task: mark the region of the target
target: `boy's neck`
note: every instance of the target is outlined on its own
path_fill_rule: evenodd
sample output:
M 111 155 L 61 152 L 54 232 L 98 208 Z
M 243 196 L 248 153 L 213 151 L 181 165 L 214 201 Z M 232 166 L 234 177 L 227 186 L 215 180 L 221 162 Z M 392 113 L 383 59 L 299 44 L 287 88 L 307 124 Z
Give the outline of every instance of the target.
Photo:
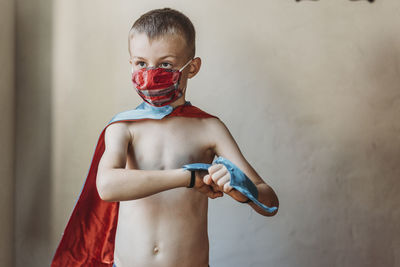
M 174 109 L 178 106 L 184 105 L 186 102 L 185 98 L 184 97 L 183 95 L 182 97 L 173 102 L 174 103 L 168 104 L 174 108 Z

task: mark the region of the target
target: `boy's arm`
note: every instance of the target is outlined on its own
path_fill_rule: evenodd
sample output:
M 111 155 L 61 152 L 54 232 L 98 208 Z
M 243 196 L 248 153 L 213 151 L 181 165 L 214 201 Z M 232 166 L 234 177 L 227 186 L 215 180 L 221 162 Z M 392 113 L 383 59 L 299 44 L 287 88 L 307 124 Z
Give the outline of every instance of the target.
M 126 124 L 122 123 L 115 123 L 107 127 L 105 134 L 105 150 L 99 163 L 96 181 L 97 188 L 100 198 L 106 201 L 117 201 L 132 200 L 141 198 L 166 190 L 179 187 L 185 187 L 189 185 L 190 179 L 190 172 L 182 169 L 164 170 L 137 170 L 125 169 L 127 157 L 127 152 L 131 137 L 130 132 Z
M 255 184 L 258 190 L 258 200 L 264 204 L 270 207 L 274 206 L 279 207 L 279 201 L 273 189 L 268 185 L 264 181 L 247 161 L 244 157 L 234 139 L 228 129 L 220 119 L 209 119 L 208 132 L 210 134 L 214 147 L 214 151 L 216 155 L 221 156 L 228 159 L 247 175 L 251 181 Z M 214 184 L 218 186 L 220 190 L 224 192 L 240 202 L 247 199 L 247 197 L 243 195 L 238 191 L 229 186 L 230 176 L 225 166 L 221 164 L 217 164 L 210 167 L 209 170 L 210 175 L 206 175 L 204 178 L 204 182 L 210 185 Z M 252 202 L 249 202 L 252 208 L 260 214 L 267 216 L 271 216 L 275 215 L 277 211 L 273 213 L 268 213 Z
M 126 169 L 127 153 L 128 147 L 133 138 L 130 133 L 126 124 L 122 123 L 114 123 L 105 129 L 105 150 L 99 163 L 96 181 L 97 188 L 100 198 L 106 201 L 121 201 L 139 199 L 163 191 L 179 187 L 187 187 L 190 183 L 191 172 L 181 168 L 169 170 L 148 170 Z M 196 178 L 194 188 L 200 192 L 211 198 L 214 198 L 222 196 L 220 192 L 214 192 L 211 187 L 205 184 L 202 179 L 204 175 L 196 172 Z

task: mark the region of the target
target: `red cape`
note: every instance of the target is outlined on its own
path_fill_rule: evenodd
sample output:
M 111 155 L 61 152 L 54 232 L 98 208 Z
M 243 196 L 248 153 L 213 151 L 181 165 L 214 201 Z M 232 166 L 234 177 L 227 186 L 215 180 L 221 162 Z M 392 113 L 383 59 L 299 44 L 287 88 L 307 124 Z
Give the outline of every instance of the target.
M 80 195 L 65 229 L 64 233 L 51 263 L 51 267 L 59 267 L 63 266 L 74 267 L 80 266 L 91 267 L 112 267 L 114 260 L 114 244 L 118 218 L 119 202 L 107 202 L 100 199 L 96 186 L 96 180 L 98 164 L 105 149 L 104 134 L 107 127 L 114 123 L 128 121 L 137 121 L 145 119 L 126 119 L 128 120 L 116 121 L 111 123 L 106 126 L 101 133 L 96 146 L 88 174 Z M 179 116 L 188 117 L 207 118 L 216 117 L 207 113 L 192 105 L 182 105 L 177 107 L 166 117 Z

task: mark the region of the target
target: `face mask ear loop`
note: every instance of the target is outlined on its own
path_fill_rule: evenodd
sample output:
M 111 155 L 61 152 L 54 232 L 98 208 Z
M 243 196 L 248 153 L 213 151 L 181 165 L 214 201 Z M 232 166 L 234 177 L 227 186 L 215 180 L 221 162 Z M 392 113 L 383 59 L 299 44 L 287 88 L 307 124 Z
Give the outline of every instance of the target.
M 179 69 L 180 74 L 184 68 L 185 70 L 185 66 L 186 67 L 191 63 L 193 59 L 190 59 L 184 66 Z M 178 83 L 178 89 L 183 95 L 184 91 L 184 90 L 180 88 L 179 87 L 181 76 L 182 75 L 180 75 Z
M 190 59 L 184 66 L 179 69 L 179 73 L 180 72 L 191 63 L 193 59 Z

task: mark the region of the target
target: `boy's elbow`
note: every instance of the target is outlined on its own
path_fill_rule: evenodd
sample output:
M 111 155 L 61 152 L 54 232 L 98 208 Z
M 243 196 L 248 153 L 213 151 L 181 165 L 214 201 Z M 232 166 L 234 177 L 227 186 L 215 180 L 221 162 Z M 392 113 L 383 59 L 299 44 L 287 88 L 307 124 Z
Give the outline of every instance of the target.
M 261 201 L 261 202 L 270 207 L 272 207 L 277 208 L 272 212 L 271 212 L 264 210 L 259 207 L 256 208 L 260 211 L 259 213 L 264 216 L 267 217 L 272 217 L 276 215 L 278 213 L 279 209 L 279 201 L 275 193 L 273 193 L 269 200 Z
M 96 179 L 96 185 L 97 191 L 99 195 L 100 199 L 105 200 L 103 201 L 111 202 L 113 197 L 110 188 L 109 183 L 109 179 L 107 179 L 107 176 L 102 173 L 98 173 Z
M 279 208 L 279 200 L 276 194 L 272 188 L 266 184 L 262 183 L 257 186 L 259 193 L 259 201 L 269 207 L 276 207 L 276 208 L 273 212 L 269 212 L 259 207 L 255 204 L 252 205 L 260 214 L 267 217 L 271 217 L 275 216 L 278 212 Z
M 278 206 L 274 206 L 278 208 L 276 210 L 272 212 L 268 212 L 265 214 L 263 215 L 267 217 L 272 217 L 276 215 L 278 213 L 279 207 Z
M 275 194 L 275 198 L 273 202 L 272 201 L 272 206 L 277 208 L 276 209 L 276 210 L 271 213 L 272 212 L 268 212 L 265 216 L 269 217 L 273 217 L 274 216 L 278 213 L 279 209 L 279 201 L 277 197 L 276 196 Z

